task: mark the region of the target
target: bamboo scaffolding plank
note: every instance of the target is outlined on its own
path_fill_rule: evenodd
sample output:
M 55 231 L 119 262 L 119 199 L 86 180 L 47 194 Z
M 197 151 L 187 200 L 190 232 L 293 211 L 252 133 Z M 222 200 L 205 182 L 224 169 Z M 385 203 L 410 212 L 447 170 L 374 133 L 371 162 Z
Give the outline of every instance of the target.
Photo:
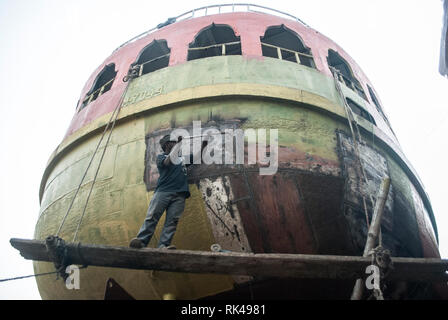
M 260 254 L 229 252 L 213 252 L 182 250 L 169 250 L 146 248 L 142 249 L 77 243 L 68 243 L 66 247 L 67 257 L 70 264 L 86 265 L 104 267 L 195 273 L 209 273 L 260 276 L 258 277 L 320 279 L 354 279 L 366 277 L 365 268 L 371 263 L 371 258 L 352 256 L 289 254 Z M 405 280 L 439 282 L 448 280 L 448 261 L 435 258 L 392 258 L 394 269 L 389 276 L 391 280 Z M 45 240 L 10 239 L 11 245 L 18 250 L 25 259 L 52 262 L 45 247 Z

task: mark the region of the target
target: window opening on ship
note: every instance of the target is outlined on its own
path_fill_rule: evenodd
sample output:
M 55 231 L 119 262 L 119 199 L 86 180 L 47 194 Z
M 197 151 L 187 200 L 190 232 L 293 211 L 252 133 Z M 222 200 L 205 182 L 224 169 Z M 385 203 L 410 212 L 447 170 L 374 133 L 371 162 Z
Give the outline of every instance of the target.
M 213 23 L 200 31 L 196 36 L 193 42 L 189 46 L 188 55 L 187 60 L 192 60 L 215 56 L 234 55 L 242 55 L 240 37 L 237 37 L 231 27 L 227 25 L 217 25 Z
M 86 107 L 90 103 L 95 100 L 100 96 L 111 89 L 114 80 L 117 73 L 115 70 L 115 63 L 110 64 L 105 66 L 102 70 L 98 75 L 92 87 L 87 93 L 84 99 L 83 98 L 82 108 Z
M 306 66 L 315 68 L 313 57 L 309 48 L 305 46 L 300 37 L 294 32 L 283 25 L 275 26 L 268 27 L 263 37 L 260 37 L 263 56 L 275 58 L 298 63 Z
M 390 124 L 388 119 L 385 114 L 372 88 L 367 84 L 367 86 L 370 96 L 378 111 L 381 115 L 391 130 L 393 133 L 393 131 Z
M 374 93 L 372 88 L 367 84 L 367 86 L 371 99 L 380 113 L 382 113 L 381 107 L 379 102 Z
M 336 52 L 330 49 L 329 48 L 327 60 L 329 66 L 334 68 L 338 71 L 338 75 L 339 81 L 343 82 L 348 87 L 357 93 L 362 98 L 367 101 L 367 98 L 363 89 L 360 83 L 353 74 L 353 73 L 348 63 Z
M 170 48 L 168 48 L 166 40 L 153 40 L 150 44 L 145 47 L 141 52 L 135 63 L 131 64 L 130 73 L 133 73 L 133 77 L 141 76 L 155 71 L 164 68 L 168 66 L 170 57 Z

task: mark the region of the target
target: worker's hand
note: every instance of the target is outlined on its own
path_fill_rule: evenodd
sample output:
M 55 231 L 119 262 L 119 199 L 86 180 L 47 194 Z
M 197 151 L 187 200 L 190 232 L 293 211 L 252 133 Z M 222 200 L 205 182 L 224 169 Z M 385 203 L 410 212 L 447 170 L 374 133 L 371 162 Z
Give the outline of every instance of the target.
M 178 143 L 182 141 L 183 137 L 181 136 L 179 136 L 178 139 Z
M 206 140 L 205 139 L 202 143 L 202 144 L 201 148 L 203 149 L 208 145 L 208 141 Z

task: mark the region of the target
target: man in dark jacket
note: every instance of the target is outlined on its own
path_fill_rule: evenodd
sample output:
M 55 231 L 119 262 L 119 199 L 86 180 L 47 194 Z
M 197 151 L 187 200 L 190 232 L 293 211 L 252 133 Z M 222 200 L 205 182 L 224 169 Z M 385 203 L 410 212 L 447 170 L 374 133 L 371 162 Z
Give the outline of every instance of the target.
M 160 144 L 164 152 L 158 155 L 156 161 L 158 170 L 160 175 L 154 193 L 147 211 L 147 215 L 136 237 L 130 241 L 130 247 L 135 248 L 142 248 L 147 246 L 153 235 L 159 220 L 166 209 L 166 221 L 158 244 L 158 248 L 176 249 L 174 246 L 170 245 L 176 230 L 178 222 L 184 210 L 185 204 L 185 199 L 190 198 L 189 185 L 188 187 L 186 165 L 184 162 L 184 158 L 179 156 L 181 137 L 176 141 L 170 139 L 170 135 L 166 135 L 160 140 Z M 207 140 L 202 143 L 201 153 L 207 144 Z M 193 155 L 190 155 L 190 164 L 192 164 Z

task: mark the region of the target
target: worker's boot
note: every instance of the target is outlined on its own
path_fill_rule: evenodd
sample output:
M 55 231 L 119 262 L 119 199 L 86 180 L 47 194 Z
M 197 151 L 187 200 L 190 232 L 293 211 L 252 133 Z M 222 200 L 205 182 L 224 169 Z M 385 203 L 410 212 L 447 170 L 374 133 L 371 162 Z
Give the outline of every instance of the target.
M 139 239 L 137 238 L 133 238 L 130 243 L 129 246 L 129 247 L 139 249 L 145 247 L 144 243 Z

